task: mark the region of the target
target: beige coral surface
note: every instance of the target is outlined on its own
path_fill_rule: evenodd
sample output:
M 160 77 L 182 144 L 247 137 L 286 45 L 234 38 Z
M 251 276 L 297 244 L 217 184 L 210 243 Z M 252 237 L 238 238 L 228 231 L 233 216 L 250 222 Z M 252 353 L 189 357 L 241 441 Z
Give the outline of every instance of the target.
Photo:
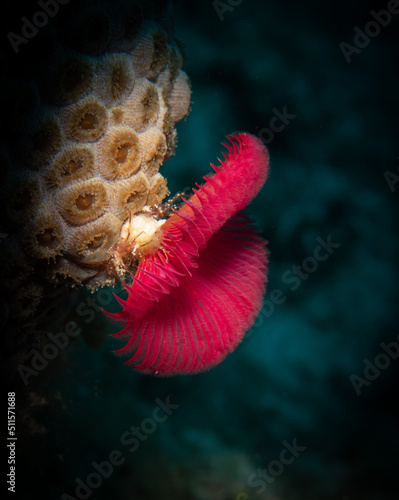
M 181 68 L 184 60 L 179 42 L 174 39 L 170 24 L 170 8 L 163 17 L 134 1 L 130 4 L 105 2 L 87 3 L 80 7 L 66 6 L 59 25 L 45 27 L 38 38 L 30 41 L 30 45 L 44 43 L 47 52 L 35 64 L 27 62 L 23 72 L 7 71 L 0 84 L 1 129 L 5 131 L 0 142 L 1 188 L 1 210 L 5 216 L 0 229 L 5 236 L 0 243 L 1 259 L 8 264 L 2 270 L 2 298 L 6 306 L 8 324 L 35 317 L 57 287 L 84 285 L 89 288 L 115 284 L 135 261 L 135 235 L 139 237 L 144 214 L 159 220 L 161 211 L 159 206 L 169 193 L 166 180 L 159 171 L 163 162 L 173 154 L 176 141 L 175 123 L 185 117 L 189 111 L 191 90 L 188 78 Z

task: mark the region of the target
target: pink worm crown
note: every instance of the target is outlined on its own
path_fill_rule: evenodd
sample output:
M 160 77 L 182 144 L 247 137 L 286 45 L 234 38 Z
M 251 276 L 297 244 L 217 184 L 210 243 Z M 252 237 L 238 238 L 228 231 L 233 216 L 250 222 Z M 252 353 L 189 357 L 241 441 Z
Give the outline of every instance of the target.
M 269 156 L 266 148 L 258 138 L 244 132 L 229 138 L 231 144 L 224 144 L 229 150 L 219 168 L 212 165 L 216 173 L 212 176 L 204 176 L 205 184 L 193 189 L 194 194 L 159 229 L 162 233 L 162 241 L 158 250 L 142 259 L 131 287 L 126 286 L 129 298 L 125 301 L 117 297 L 123 308 L 122 312 L 107 315 L 127 324 L 116 336 L 130 336 L 127 344 L 116 353 L 133 355 L 127 363 L 140 372 L 167 376 L 202 372 L 221 362 L 229 352 L 234 350 L 260 311 L 267 279 L 267 257 L 266 242 L 257 236 L 249 218 L 240 211 L 247 206 L 263 186 L 269 171 Z

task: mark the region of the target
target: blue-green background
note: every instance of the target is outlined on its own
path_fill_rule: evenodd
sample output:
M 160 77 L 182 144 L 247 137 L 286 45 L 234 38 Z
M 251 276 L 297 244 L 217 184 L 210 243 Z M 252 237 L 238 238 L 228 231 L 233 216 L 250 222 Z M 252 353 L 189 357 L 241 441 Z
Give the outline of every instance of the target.
M 193 85 L 191 114 L 178 125 L 178 145 L 175 156 L 161 167 L 172 192 L 195 185 L 220 155 L 225 136 L 238 130 L 258 134 L 270 124 L 274 108 L 298 115 L 270 142 L 271 172 L 265 187 L 248 209 L 270 246 L 269 280 L 266 301 L 273 290 L 282 290 L 285 301 L 271 310 L 267 301 L 263 313 L 236 351 L 217 367 L 201 375 L 163 379 L 140 375 L 129 369 L 111 351 L 116 345 L 108 338 L 100 344 L 103 334 L 113 332 L 99 314 L 89 326 L 73 307 L 69 316 L 82 328 L 83 334 L 32 382 L 31 435 L 22 436 L 20 447 L 20 481 L 28 485 L 25 498 L 60 499 L 63 492 L 75 497 L 76 477 L 84 481 L 93 470 L 92 463 L 106 461 L 113 450 L 120 450 L 125 460 L 91 495 L 92 499 L 233 500 L 339 500 L 393 500 L 398 498 L 398 357 L 357 395 L 350 376 L 363 376 L 365 358 L 372 362 L 382 351 L 379 343 L 398 341 L 398 183 L 390 189 L 385 172 L 399 175 L 398 120 L 398 14 L 348 64 L 340 48 L 341 41 L 353 44 L 354 27 L 362 29 L 372 18 L 370 11 L 385 8 L 389 2 L 288 2 L 244 0 L 220 19 L 211 1 L 179 3 L 177 7 L 176 36 L 184 43 L 187 60 L 185 67 Z M 168 397 L 180 407 L 131 453 L 121 442 L 122 434 L 151 415 L 157 400 Z M 283 440 L 307 447 L 264 490 L 247 482 L 258 468 L 265 469 L 283 450 Z M 315 252 L 318 238 L 328 238 L 341 245 L 294 289 L 282 276 Z

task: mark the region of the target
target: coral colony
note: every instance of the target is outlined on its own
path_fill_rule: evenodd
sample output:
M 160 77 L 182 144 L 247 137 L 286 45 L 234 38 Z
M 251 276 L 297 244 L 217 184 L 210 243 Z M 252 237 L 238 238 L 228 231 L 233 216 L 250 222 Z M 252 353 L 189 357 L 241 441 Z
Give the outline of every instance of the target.
M 258 311 L 265 280 L 266 254 L 263 245 L 243 216 L 232 217 L 247 204 L 261 187 L 266 177 L 267 153 L 257 139 L 245 134 L 232 138 L 229 155 L 216 174 L 174 213 L 178 205 L 165 200 L 169 193 L 166 180 L 158 169 L 174 153 L 176 138 L 175 124 L 189 113 L 191 91 L 189 80 L 182 68 L 184 60 L 179 42 L 172 36 L 170 11 L 159 12 L 155 4 L 122 2 L 90 4 L 79 10 L 62 7 L 60 27 L 45 26 L 29 45 L 42 42 L 39 62 L 23 64 L 23 72 L 3 79 L 1 96 L 3 141 L 0 145 L 0 162 L 3 168 L 1 197 L 6 218 L 0 230 L 6 237 L 1 241 L 0 256 L 8 265 L 1 277 L 8 314 L 6 325 L 11 353 L 23 361 L 23 353 L 40 337 L 44 323 L 51 324 L 52 313 L 59 315 L 57 300 L 73 287 L 80 285 L 92 290 L 118 283 L 129 275 L 133 277 L 128 300 L 118 318 L 126 321 L 131 337 L 123 353 L 137 351 L 130 363 L 143 371 L 164 374 L 197 372 L 214 365 L 235 347 Z M 21 43 L 18 47 L 18 58 L 29 48 Z
M 2 308 L 8 314 L 2 325 L 6 331 L 8 356 L 15 363 L 23 362 L 25 353 L 35 346 L 39 348 L 45 332 L 57 328 L 55 321 L 64 322 L 72 287 L 83 286 L 92 290 L 117 283 L 136 257 L 126 252 L 126 244 L 139 233 L 144 214 L 153 214 L 168 192 L 166 181 L 159 171 L 162 162 L 173 154 L 176 140 L 175 124 L 189 112 L 191 90 L 187 75 L 182 71 L 183 57 L 179 42 L 172 36 L 170 12 L 160 10 L 152 3 L 120 2 L 85 2 L 84 6 L 62 5 L 53 20 L 39 30 L 34 38 L 18 46 L 18 55 L 9 47 L 11 53 L 3 66 L 8 70 L 0 83 L 1 132 L 0 151 L 0 201 L 5 216 L 1 222 L 0 258 L 8 264 L 0 272 Z
M 175 142 L 174 124 L 187 114 L 190 102 L 190 89 L 187 75 L 180 69 L 183 59 L 176 42 L 167 43 L 167 35 L 161 27 L 149 21 L 142 23 L 140 31 L 130 40 L 112 41 L 107 34 L 86 48 L 88 52 L 84 54 L 57 44 L 50 61 L 52 81 L 45 80 L 37 85 L 31 82 L 18 82 L 16 93 L 23 93 L 26 106 L 26 126 L 19 150 L 9 148 L 2 154 L 17 170 L 8 180 L 7 214 L 11 223 L 30 222 L 20 229 L 21 238 L 25 238 L 32 256 L 50 261 L 53 280 L 66 277 L 77 282 L 98 286 L 113 282 L 112 260 L 113 250 L 120 242 L 121 231 L 126 218 L 130 216 L 132 228 L 136 214 L 160 203 L 168 193 L 166 181 L 159 172 L 160 164 L 173 153 Z M 103 23 L 110 23 L 104 12 L 93 8 L 94 12 L 82 13 L 79 19 L 74 20 L 76 31 L 95 13 Z

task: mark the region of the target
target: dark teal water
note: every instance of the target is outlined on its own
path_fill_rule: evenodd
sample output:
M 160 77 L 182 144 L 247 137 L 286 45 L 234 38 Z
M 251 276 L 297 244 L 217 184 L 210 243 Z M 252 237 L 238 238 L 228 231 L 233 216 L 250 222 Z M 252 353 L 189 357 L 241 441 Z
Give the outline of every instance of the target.
M 393 500 L 398 498 L 397 474 L 399 345 L 397 288 L 399 167 L 398 130 L 398 14 L 374 16 L 389 5 L 394 12 L 397 2 L 261 2 L 218 2 L 182 3 L 177 7 L 176 36 L 184 43 L 193 92 L 191 114 L 179 124 L 176 154 L 161 167 L 173 193 L 198 182 L 221 153 L 224 136 L 235 131 L 249 131 L 267 142 L 271 157 L 271 174 L 263 190 L 248 209 L 270 246 L 269 284 L 262 313 L 237 350 L 219 366 L 202 375 L 161 379 L 134 373 L 111 352 L 116 344 L 108 338 L 100 344 L 101 333 L 113 332 L 96 312 L 96 322 L 86 324 L 87 315 L 77 313 L 78 300 L 69 313 L 82 332 L 57 361 L 37 376 L 30 387 L 31 409 L 26 427 L 31 430 L 19 440 L 17 482 L 26 499 L 91 498 L 95 499 L 270 500 Z M 96 302 L 105 306 L 109 296 L 101 295 Z M 360 35 L 366 29 L 373 36 Z

